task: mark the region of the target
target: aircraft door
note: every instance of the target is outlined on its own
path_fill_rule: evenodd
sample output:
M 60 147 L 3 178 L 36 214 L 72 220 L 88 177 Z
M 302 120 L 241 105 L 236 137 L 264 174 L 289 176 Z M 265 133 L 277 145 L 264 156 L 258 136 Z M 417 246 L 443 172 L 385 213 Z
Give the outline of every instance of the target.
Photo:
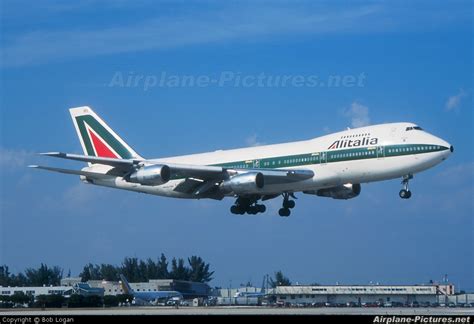
M 383 146 L 377 146 L 376 153 L 377 151 L 377 158 L 379 158 L 380 159 L 385 157 L 385 151 Z
M 320 159 L 320 164 L 326 164 L 327 162 L 327 152 L 321 152 Z

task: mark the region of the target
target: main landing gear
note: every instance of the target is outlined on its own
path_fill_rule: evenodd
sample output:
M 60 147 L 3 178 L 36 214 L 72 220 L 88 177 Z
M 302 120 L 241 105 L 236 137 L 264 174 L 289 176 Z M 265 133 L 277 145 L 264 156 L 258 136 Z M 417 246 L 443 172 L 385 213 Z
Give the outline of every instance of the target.
M 257 204 L 258 199 L 253 199 L 249 198 L 239 197 L 236 201 L 234 205 L 230 208 L 231 213 L 236 214 L 242 215 L 246 213 L 248 214 L 255 215 L 259 213 L 264 213 L 266 210 L 266 206 L 261 204 Z
M 289 198 L 291 197 L 295 199 L 298 199 L 291 193 L 284 193 L 283 195 L 284 199 L 283 202 L 283 206 L 279 211 L 279 215 L 282 217 L 286 217 L 290 216 L 291 212 L 290 209 L 293 209 L 295 206 L 296 205 L 294 200 L 290 200 Z
M 409 180 L 413 179 L 413 175 L 409 174 L 411 175 L 404 176 L 402 182 L 402 184 L 404 187 L 399 193 L 400 198 L 405 199 L 409 199 L 411 196 L 412 195 L 408 185 L 409 185 Z

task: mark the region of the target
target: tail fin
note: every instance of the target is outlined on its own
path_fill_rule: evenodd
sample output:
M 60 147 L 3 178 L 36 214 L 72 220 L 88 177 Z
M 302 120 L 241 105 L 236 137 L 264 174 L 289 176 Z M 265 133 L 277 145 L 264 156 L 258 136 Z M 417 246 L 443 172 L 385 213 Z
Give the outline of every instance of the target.
M 120 274 L 120 278 L 122 283 L 122 287 L 125 294 L 128 294 L 132 295 L 133 293 L 133 289 L 131 287 L 123 274 Z
M 79 138 L 85 155 L 92 156 L 113 158 L 124 159 L 141 158 L 132 148 L 109 127 L 90 107 L 85 106 L 81 107 L 73 108 L 69 110 Z

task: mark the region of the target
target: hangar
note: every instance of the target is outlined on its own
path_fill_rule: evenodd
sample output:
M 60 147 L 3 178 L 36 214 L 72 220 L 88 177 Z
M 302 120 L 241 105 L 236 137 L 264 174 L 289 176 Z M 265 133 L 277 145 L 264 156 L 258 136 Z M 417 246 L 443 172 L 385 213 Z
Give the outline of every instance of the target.
M 310 305 L 317 306 L 418 306 L 432 306 L 438 304 L 438 295 L 446 295 L 450 292 L 454 291 L 454 287 L 445 285 L 441 286 L 437 285 L 329 285 L 327 286 L 282 286 L 274 288 L 271 293 L 276 299 L 277 303 Z

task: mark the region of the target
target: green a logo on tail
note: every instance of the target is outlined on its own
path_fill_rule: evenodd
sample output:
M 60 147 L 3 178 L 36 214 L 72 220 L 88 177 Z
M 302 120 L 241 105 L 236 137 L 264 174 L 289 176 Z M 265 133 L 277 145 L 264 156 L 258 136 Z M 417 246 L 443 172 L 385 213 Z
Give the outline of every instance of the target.
M 122 139 L 89 107 L 85 106 L 86 107 L 71 108 L 70 113 L 83 149 L 85 155 L 92 156 L 111 158 L 125 159 L 140 158 L 138 154 Z

